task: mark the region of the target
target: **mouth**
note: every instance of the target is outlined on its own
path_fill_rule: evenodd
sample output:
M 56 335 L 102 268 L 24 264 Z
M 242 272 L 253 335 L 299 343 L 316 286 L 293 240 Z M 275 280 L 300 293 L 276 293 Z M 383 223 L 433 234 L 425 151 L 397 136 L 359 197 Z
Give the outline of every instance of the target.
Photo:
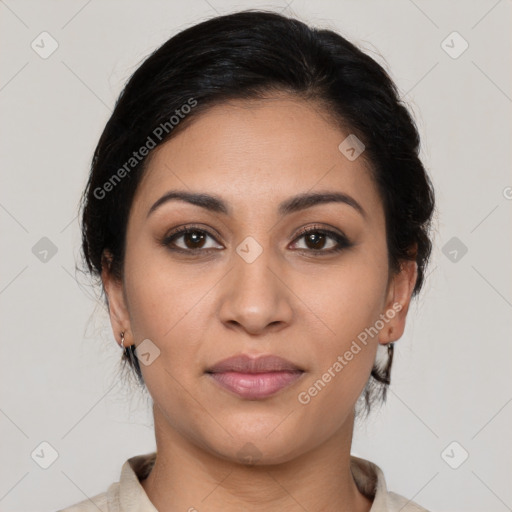
M 218 385 L 224 389 L 244 399 L 257 400 L 269 397 L 290 386 L 302 377 L 304 373 L 303 369 L 285 359 L 273 355 L 253 357 L 243 354 L 222 361 L 207 369 L 205 373 Z

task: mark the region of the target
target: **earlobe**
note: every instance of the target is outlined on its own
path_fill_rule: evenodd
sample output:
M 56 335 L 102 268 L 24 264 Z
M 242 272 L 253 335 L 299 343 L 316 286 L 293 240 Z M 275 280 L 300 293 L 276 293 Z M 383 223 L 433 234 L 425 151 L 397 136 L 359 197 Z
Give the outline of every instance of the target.
M 107 297 L 110 320 L 115 339 L 119 342 L 118 338 L 123 333 L 128 334 L 130 330 L 129 316 L 125 301 L 122 282 L 117 279 L 111 271 L 112 257 L 108 250 L 104 250 L 102 257 L 102 270 L 101 277 L 105 293 Z M 126 341 L 125 346 L 130 345 Z
M 400 267 L 400 271 L 392 277 L 392 281 L 388 288 L 388 292 L 384 314 L 387 320 L 383 328 L 379 333 L 379 343 L 384 344 L 396 341 L 402 336 L 405 329 L 406 318 L 415 284 L 417 279 L 417 264 L 415 260 L 402 260 Z

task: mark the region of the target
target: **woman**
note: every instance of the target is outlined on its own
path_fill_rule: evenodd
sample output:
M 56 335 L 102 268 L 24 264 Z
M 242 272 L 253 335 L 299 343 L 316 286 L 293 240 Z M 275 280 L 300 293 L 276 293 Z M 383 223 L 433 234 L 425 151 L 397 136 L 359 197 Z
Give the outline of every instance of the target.
M 102 280 L 114 334 L 125 359 L 152 397 L 157 451 L 126 460 L 119 479 L 104 492 L 64 511 L 207 511 L 417 511 L 426 509 L 389 490 L 379 466 L 350 454 L 355 416 L 387 396 L 394 344 L 403 334 L 410 301 L 421 289 L 431 249 L 429 234 L 434 205 L 432 185 L 419 158 L 419 135 L 407 108 L 401 104 L 395 85 L 380 65 L 334 31 L 312 29 L 298 20 L 263 11 L 247 11 L 210 19 L 173 36 L 137 69 L 122 93 L 98 143 L 83 200 L 83 252 L 89 271 Z

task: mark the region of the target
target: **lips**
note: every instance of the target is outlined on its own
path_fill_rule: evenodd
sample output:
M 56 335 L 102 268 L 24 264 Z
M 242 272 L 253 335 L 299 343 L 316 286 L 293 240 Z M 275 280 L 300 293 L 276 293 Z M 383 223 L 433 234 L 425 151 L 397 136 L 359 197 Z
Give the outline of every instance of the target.
M 207 370 L 207 373 L 238 372 L 243 373 L 261 373 L 287 371 L 303 371 L 301 368 L 289 361 L 280 357 L 273 355 L 254 357 L 245 354 L 241 354 L 221 361 Z
M 223 360 L 206 370 L 206 374 L 219 386 L 244 399 L 257 400 L 271 396 L 294 383 L 304 374 L 304 370 L 286 359 L 272 355 L 253 357 L 244 354 Z

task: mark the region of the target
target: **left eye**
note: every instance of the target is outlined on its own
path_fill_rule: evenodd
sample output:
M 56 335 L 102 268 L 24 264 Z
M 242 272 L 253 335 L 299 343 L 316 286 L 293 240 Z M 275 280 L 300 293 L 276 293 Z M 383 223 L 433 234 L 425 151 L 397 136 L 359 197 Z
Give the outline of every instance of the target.
M 304 239 L 306 246 L 305 248 L 298 248 L 301 250 L 305 250 L 320 253 L 326 253 L 337 252 L 351 246 L 351 244 L 346 237 L 333 231 L 325 230 L 317 228 L 303 230 L 296 239 L 297 240 Z M 325 248 L 326 240 L 331 239 L 331 247 Z

